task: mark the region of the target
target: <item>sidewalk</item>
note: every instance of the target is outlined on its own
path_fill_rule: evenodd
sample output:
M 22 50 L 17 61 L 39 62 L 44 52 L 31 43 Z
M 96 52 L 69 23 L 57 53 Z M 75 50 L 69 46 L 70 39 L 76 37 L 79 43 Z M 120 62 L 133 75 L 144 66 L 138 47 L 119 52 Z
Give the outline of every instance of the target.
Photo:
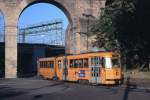
M 129 84 L 134 85 L 136 85 L 136 87 L 143 88 L 145 88 L 150 89 L 150 79 L 136 79 L 130 78 L 129 83 Z
M 124 81 L 124 85 L 130 84 L 132 87 L 132 85 L 137 87 L 140 88 L 150 89 L 150 72 L 144 72 L 132 71 L 128 71 L 126 74 L 125 72 L 124 79 L 125 77 Z

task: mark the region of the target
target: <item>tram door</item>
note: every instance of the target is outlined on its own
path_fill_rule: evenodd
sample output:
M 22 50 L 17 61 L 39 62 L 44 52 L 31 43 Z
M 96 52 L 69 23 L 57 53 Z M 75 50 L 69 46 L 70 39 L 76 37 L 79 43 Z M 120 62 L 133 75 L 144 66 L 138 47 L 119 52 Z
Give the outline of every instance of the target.
M 64 65 L 63 70 L 63 79 L 64 81 L 68 80 L 68 66 L 67 68 L 68 64 L 68 61 L 65 57 L 64 61 L 63 65 L 64 63 L 63 67 Z
M 92 57 L 91 60 L 91 67 L 90 65 L 91 69 L 91 83 L 100 84 L 101 80 L 100 74 L 101 62 L 101 58 L 99 57 Z

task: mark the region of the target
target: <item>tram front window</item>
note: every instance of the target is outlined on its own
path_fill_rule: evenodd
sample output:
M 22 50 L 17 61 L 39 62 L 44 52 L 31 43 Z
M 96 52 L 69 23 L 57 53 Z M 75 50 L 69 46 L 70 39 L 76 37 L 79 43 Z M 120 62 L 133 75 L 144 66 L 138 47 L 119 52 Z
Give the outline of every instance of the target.
M 108 68 L 112 68 L 112 62 L 111 58 L 107 57 L 105 59 L 105 67 Z
M 112 66 L 115 67 L 120 67 L 120 62 L 118 58 L 113 58 L 112 61 Z

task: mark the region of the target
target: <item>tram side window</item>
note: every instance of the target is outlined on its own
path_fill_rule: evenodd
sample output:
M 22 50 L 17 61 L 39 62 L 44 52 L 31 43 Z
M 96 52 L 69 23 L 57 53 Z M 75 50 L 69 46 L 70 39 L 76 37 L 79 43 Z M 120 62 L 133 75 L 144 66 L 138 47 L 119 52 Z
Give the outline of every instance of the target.
M 45 61 L 45 68 L 49 67 L 48 66 L 47 61 Z
M 49 67 L 48 62 L 47 60 L 46 62 L 46 68 L 48 68 Z
M 42 68 L 44 68 L 44 61 L 42 61 Z
M 88 68 L 88 58 L 84 58 L 86 59 L 83 59 L 83 64 L 84 68 Z
M 42 68 L 44 68 L 44 62 L 42 60 Z
M 105 60 L 103 56 L 101 59 L 101 64 L 104 69 L 105 65 L 103 64 L 105 64 Z
M 79 63 L 78 59 L 74 59 L 70 60 L 70 68 L 78 68 Z
M 95 65 L 94 60 L 94 58 L 91 58 L 91 65 L 94 66 Z
M 42 61 L 42 68 L 44 68 L 44 61 Z
M 43 60 L 43 68 L 45 68 L 45 62 Z
M 94 66 L 98 66 L 102 67 L 102 63 L 103 63 L 102 57 L 92 57 L 91 60 L 91 65 Z
M 47 62 L 47 67 L 50 68 L 50 61 Z
M 97 58 L 96 57 L 92 57 L 91 60 L 91 64 L 92 66 L 96 66 L 97 64 Z
M 54 68 L 54 61 L 52 61 L 52 68 Z
M 96 65 L 100 65 L 100 61 L 99 57 L 96 57 Z
M 44 67 L 43 66 L 41 60 L 40 63 L 40 68 Z
M 103 65 L 103 57 L 98 57 L 98 64 L 101 68 Z
M 79 59 L 78 62 L 79 68 L 83 68 L 83 59 Z
M 74 63 L 73 65 L 73 60 L 70 60 L 70 68 L 74 68 L 73 67 Z
M 45 61 L 45 68 L 47 68 L 47 61 Z
M 43 68 L 45 68 L 45 61 L 43 61 Z
M 78 68 L 78 59 L 75 59 L 74 62 L 74 68 Z
M 60 59 L 58 62 L 58 68 L 61 68 L 62 64 Z
M 98 67 L 100 64 L 99 57 L 95 57 L 95 63 Z
M 54 68 L 54 61 L 50 61 L 50 68 Z
M 46 68 L 46 61 L 44 61 L 44 68 Z

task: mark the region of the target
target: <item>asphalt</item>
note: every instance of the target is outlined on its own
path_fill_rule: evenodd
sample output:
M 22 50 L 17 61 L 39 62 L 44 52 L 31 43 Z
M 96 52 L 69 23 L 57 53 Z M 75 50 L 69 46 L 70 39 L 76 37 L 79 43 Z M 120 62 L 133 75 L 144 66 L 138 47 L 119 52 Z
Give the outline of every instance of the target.
M 45 80 L 33 78 L 28 79 L 28 78 L 24 79 L 0 79 L 0 100 L 149 100 L 150 96 L 150 89 L 149 87 L 150 85 L 145 87 L 139 86 L 138 87 L 136 82 L 136 84 L 133 84 L 131 80 L 128 79 L 125 84 L 116 86 L 111 86 L 91 85 L 86 85 L 74 83 L 62 82 L 58 82 L 49 80 Z

